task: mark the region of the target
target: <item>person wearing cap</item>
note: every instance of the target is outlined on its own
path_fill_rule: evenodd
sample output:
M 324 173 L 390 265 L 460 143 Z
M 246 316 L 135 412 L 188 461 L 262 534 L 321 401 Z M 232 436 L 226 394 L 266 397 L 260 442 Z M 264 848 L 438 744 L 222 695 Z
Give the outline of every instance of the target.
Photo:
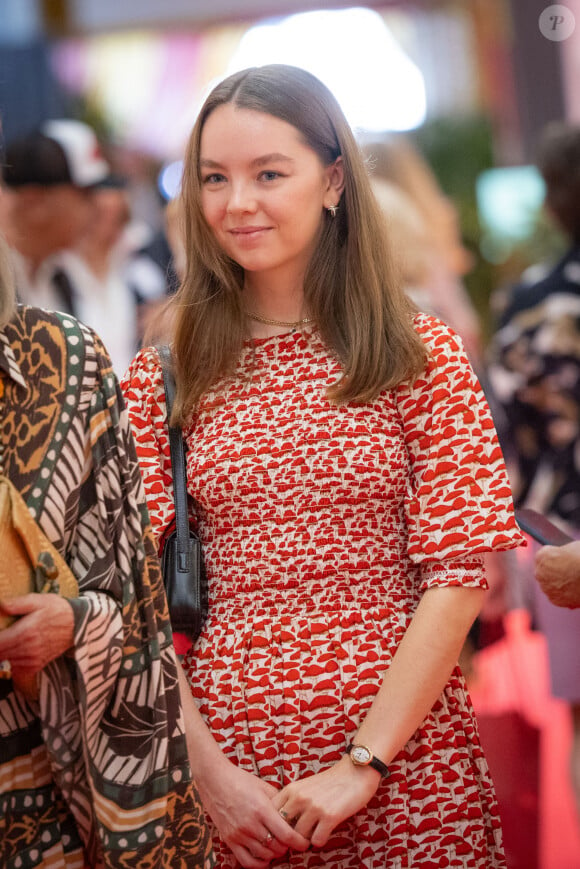
M 110 353 L 117 374 L 122 375 L 137 349 L 137 314 L 138 290 L 124 278 L 121 258 L 116 258 L 114 249 L 130 216 L 122 180 L 113 175 L 109 163 L 105 160 L 94 131 L 85 123 L 70 119 L 50 120 L 28 135 L 7 144 L 2 172 L 6 203 L 3 210 L 4 232 L 12 248 L 18 297 L 24 303 L 72 314 L 98 332 Z M 114 214 L 109 207 L 110 198 L 121 204 L 120 214 Z
M 110 167 L 102 155 L 94 131 L 82 122 L 65 119 L 47 122 L 26 136 L 7 144 L 3 161 L 2 176 L 5 193 L 4 220 L 4 233 L 14 253 L 18 297 L 23 302 L 75 314 L 74 290 L 63 274 L 61 258 L 63 252 L 72 247 L 87 229 L 93 213 L 93 204 L 90 191 L 110 175 Z
M 139 314 L 149 289 L 144 289 L 140 274 L 130 267 L 135 257 L 131 236 L 132 221 L 131 208 L 126 179 L 112 174 L 106 181 L 96 187 L 92 195 L 94 209 L 90 225 L 77 241 L 73 249 L 65 251 L 62 256 L 62 263 L 75 290 L 76 315 L 93 328 L 102 337 L 111 356 L 116 372 L 120 376 L 126 371 L 139 346 Z

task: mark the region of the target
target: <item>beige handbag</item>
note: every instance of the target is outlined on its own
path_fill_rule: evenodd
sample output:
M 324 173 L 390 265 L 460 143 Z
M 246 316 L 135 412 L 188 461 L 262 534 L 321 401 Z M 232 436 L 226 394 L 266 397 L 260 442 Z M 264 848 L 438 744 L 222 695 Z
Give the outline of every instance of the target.
M 78 583 L 63 558 L 44 534 L 32 516 L 25 502 L 10 480 L 0 473 L 0 601 L 29 593 L 55 593 L 68 598 L 78 597 Z M 36 676 L 18 679 L 17 686 L 30 700 L 37 695 Z M 0 629 L 7 628 L 13 619 L 0 613 Z

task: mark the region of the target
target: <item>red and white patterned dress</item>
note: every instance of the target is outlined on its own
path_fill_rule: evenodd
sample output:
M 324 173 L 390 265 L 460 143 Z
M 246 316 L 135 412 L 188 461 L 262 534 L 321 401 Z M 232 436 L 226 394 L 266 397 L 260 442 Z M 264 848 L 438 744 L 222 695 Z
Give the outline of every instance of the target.
M 426 370 L 414 384 L 383 392 L 373 403 L 337 406 L 326 400 L 326 388 L 340 376 L 340 367 L 314 328 L 247 343 L 233 375 L 221 381 L 204 397 L 187 432 L 189 489 L 197 504 L 210 590 L 209 616 L 203 634 L 185 660 L 195 699 L 219 744 L 230 760 L 280 786 L 338 761 L 366 713 L 425 589 L 444 585 L 485 586 L 480 552 L 517 546 L 524 541 L 514 520 L 510 488 L 487 403 L 455 334 L 437 320 L 420 314 L 414 322 L 432 354 Z M 457 667 L 429 716 L 390 765 L 391 771 L 365 809 L 338 827 L 324 850 L 286 856 L 272 866 L 390 869 L 417 867 L 505 867 L 497 805 L 463 678 Z M 170 464 L 162 380 L 156 350 L 141 350 L 125 377 L 124 389 L 137 441 L 154 529 L 160 535 L 173 518 Z M 218 867 L 235 867 L 237 862 L 213 830 Z

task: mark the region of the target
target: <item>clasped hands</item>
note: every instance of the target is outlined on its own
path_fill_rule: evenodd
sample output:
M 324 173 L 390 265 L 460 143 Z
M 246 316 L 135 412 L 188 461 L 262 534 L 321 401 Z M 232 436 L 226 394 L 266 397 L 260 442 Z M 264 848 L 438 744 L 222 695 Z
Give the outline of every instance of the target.
M 379 773 L 368 767 L 355 767 L 346 755 L 339 762 L 317 774 L 300 779 L 279 790 L 272 785 L 236 767 L 230 770 L 229 784 L 219 800 L 209 799 L 208 809 L 223 839 L 230 848 L 244 869 L 265 869 L 273 859 L 283 856 L 288 850 L 305 851 L 311 847 L 324 847 L 336 827 L 347 818 L 361 810 L 376 792 L 380 779 Z

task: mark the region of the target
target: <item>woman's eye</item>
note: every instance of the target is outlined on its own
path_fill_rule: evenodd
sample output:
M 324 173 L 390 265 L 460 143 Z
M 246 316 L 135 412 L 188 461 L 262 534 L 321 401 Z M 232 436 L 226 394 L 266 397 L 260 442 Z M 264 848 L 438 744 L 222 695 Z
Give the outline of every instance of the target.
M 280 173 L 276 171 L 272 170 L 268 170 L 261 173 L 260 177 L 262 180 L 269 181 L 275 180 L 282 177 Z
M 217 173 L 213 173 L 206 175 L 203 179 L 203 185 L 210 184 L 208 185 L 222 183 L 226 180 L 224 175 Z

